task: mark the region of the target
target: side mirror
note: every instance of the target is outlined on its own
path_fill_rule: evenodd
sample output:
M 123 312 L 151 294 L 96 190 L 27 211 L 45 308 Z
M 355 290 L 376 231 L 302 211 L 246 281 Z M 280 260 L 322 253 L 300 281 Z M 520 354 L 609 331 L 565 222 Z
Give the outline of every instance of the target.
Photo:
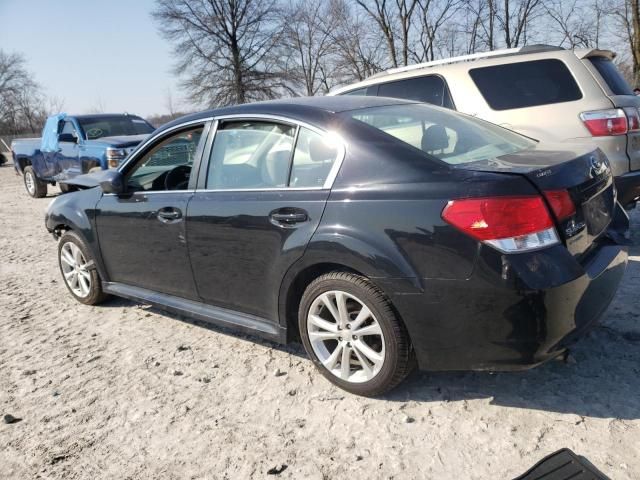
M 115 170 L 108 170 L 104 172 L 100 181 L 100 187 L 104 193 L 108 193 L 119 194 L 124 192 L 124 180 L 123 176 L 119 171 Z
M 78 143 L 78 140 L 76 136 L 70 133 L 63 133 L 58 135 L 58 142 Z

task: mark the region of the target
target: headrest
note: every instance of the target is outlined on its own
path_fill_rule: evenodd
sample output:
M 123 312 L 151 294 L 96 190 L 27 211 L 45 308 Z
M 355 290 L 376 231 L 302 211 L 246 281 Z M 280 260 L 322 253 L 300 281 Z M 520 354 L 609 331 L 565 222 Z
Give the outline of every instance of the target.
M 449 144 L 449 138 L 444 127 L 440 125 L 434 124 L 427 128 L 422 136 L 421 145 L 421 149 L 426 152 L 430 152 L 438 150 L 442 150 L 448 148 Z
M 321 137 L 312 136 L 309 140 L 308 146 L 309 156 L 312 162 L 321 162 L 334 160 L 336 156 L 336 150 L 334 146 L 328 145 Z

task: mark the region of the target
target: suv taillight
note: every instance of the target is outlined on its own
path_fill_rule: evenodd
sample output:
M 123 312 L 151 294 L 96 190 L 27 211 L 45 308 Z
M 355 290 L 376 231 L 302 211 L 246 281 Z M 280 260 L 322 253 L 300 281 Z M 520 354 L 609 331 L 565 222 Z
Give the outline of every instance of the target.
M 584 112 L 579 115 L 581 119 L 592 136 L 605 136 L 622 135 L 632 131 L 640 130 L 640 115 L 637 109 L 633 107 L 602 110 Z
M 443 220 L 474 238 L 482 242 L 492 246 L 505 253 L 519 253 L 560 243 L 554 225 L 553 220 L 541 196 L 523 196 L 521 197 L 498 197 L 463 199 L 449 201 L 442 213 Z
M 634 107 L 626 107 L 623 109 L 627 117 L 628 125 L 628 131 L 631 132 L 640 130 L 640 113 L 638 109 Z

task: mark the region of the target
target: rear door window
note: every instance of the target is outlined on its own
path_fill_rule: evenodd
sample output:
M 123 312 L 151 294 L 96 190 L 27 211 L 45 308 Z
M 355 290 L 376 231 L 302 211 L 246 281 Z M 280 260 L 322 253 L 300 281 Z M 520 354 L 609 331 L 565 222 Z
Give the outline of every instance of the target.
M 453 103 L 445 82 L 443 78 L 435 75 L 429 75 L 380 84 L 376 95 L 381 96 L 411 100 L 428 103 L 447 108 L 453 109 Z
M 607 57 L 590 57 L 588 59 L 597 70 L 600 75 L 606 83 L 614 95 L 633 95 L 631 88 L 612 62 Z
M 514 63 L 471 69 L 469 74 L 490 107 L 495 110 L 505 110 L 553 104 L 578 100 L 582 98 L 582 94 L 575 80 L 567 67 L 562 61 L 555 59 L 540 60 Z

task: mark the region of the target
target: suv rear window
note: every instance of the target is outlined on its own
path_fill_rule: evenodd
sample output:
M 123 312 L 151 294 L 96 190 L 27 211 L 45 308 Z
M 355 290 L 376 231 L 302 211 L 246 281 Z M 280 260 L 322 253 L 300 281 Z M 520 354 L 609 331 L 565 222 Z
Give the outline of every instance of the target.
M 633 95 L 631 88 L 612 62 L 607 57 L 589 57 L 588 59 L 597 70 L 611 90 L 614 95 Z
M 428 103 L 452 109 L 453 105 L 449 92 L 444 80 L 440 76 L 430 75 L 401 80 L 380 84 L 377 92 L 377 96 L 391 97 Z
M 540 60 L 507 64 L 471 69 L 469 72 L 472 79 L 491 108 L 495 110 L 505 110 L 574 101 L 582 98 L 582 94 L 575 80 L 566 66 L 562 61 L 555 59 Z

